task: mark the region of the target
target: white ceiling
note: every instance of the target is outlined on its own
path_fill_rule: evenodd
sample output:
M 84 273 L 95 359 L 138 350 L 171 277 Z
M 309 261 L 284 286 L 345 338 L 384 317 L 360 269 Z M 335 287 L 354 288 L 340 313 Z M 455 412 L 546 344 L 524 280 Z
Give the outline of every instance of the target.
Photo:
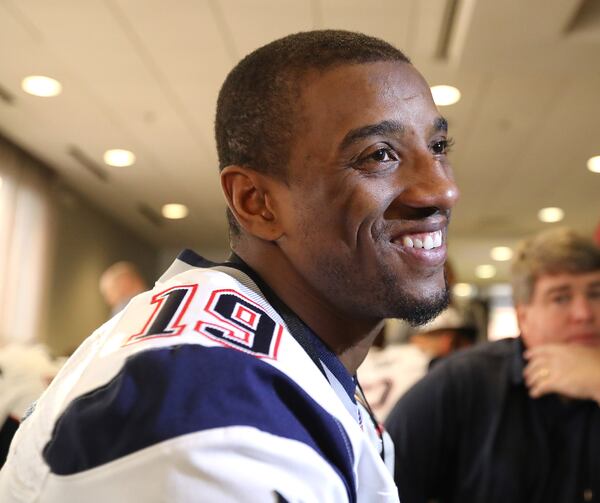
M 565 223 L 590 234 L 600 219 L 600 176 L 586 170 L 586 159 L 600 153 L 600 0 L 51 0 L 0 0 L 0 89 L 9 99 L 0 101 L 0 132 L 53 167 L 68 185 L 145 238 L 162 247 L 191 246 L 204 253 L 227 247 L 224 206 L 219 187 L 212 127 L 217 92 L 229 69 L 245 54 L 268 41 L 293 32 L 318 28 L 344 28 L 379 36 L 403 49 L 432 84 L 448 83 L 460 87 L 464 98 L 456 105 L 444 108 L 456 145 L 452 156 L 463 196 L 454 214 L 450 250 L 460 280 L 474 280 L 473 266 L 490 261 L 488 254 L 491 245 L 513 245 L 518 238 L 548 226 L 537 221 L 538 208 L 558 205 L 566 211 Z M 33 74 L 50 75 L 63 83 L 63 93 L 55 98 L 36 98 L 20 90 L 21 78 Z M 191 208 L 188 219 L 164 222 L 158 227 L 140 212 L 140 204 L 157 213 L 168 202 L 183 202 Z M 104 166 L 101 154 L 109 148 L 126 148 L 136 153 L 137 163 L 128 169 Z M 74 148 L 106 172 L 107 180 L 99 179 L 70 154 Z M 506 276 L 506 264 L 499 264 L 500 280 Z

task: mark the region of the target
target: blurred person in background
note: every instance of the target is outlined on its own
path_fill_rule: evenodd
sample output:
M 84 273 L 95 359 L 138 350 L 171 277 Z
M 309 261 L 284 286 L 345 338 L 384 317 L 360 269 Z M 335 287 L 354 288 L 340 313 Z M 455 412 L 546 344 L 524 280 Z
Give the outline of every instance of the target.
M 11 343 L 0 347 L 0 468 L 4 463 L 12 437 L 16 431 L 21 420 L 32 405 L 39 397 L 57 373 L 64 360 L 53 360 L 42 345 L 29 346 L 15 343 Z
M 438 362 L 450 354 L 458 350 L 472 346 L 475 342 L 477 338 L 477 331 L 473 324 L 465 319 L 465 316 L 456 308 L 450 307 L 437 318 L 421 327 L 416 327 L 412 336 L 410 342 L 421 350 L 429 358 L 428 367 L 430 368 Z
M 134 296 L 149 289 L 138 269 L 133 263 L 125 261 L 121 261 L 112 265 L 104 271 L 100 279 L 99 286 L 100 291 L 105 301 L 111 307 L 111 317 L 121 311 Z
M 456 308 L 449 307 L 431 322 L 413 329 L 409 339 L 409 343 L 388 345 L 383 348 L 372 347 L 358 371 L 358 377 L 371 409 L 379 421 L 384 421 L 392 408 L 403 393 L 426 374 L 429 367 L 454 351 L 472 345 L 476 338 L 476 330 L 464 318 Z
M 396 445 L 396 477 L 402 503 L 448 502 L 493 503 L 572 503 L 582 501 L 596 501 L 600 495 L 600 249 L 592 241 L 565 228 L 542 233 L 524 241 L 516 252 L 512 270 L 513 292 L 521 336 L 479 346 L 448 358 L 434 367 L 431 372 L 404 395 L 390 414 L 386 424 Z

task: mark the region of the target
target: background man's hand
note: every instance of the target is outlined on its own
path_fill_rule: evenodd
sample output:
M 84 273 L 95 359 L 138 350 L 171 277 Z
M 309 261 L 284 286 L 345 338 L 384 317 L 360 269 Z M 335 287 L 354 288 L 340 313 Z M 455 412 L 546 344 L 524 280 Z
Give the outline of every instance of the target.
M 526 351 L 525 358 L 529 361 L 524 370 L 524 376 L 531 397 L 535 398 L 550 393 L 557 393 L 571 398 L 596 400 L 600 405 L 600 348 L 594 348 L 583 346 L 551 344 L 534 347 Z

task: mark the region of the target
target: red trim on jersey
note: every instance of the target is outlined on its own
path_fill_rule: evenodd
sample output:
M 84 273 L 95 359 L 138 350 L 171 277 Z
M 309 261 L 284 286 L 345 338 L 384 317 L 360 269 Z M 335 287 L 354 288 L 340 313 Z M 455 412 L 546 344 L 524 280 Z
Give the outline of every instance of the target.
M 237 307 L 237 311 L 231 315 L 235 320 L 246 325 L 255 330 L 259 319 L 259 314 L 255 312 L 240 304 Z M 244 319 L 244 315 L 246 312 L 249 316 L 248 320 Z
M 151 315 L 140 332 L 132 335 L 127 339 L 123 345 L 127 345 L 133 343 L 143 340 L 147 340 L 164 337 L 179 336 L 188 325 L 180 323 L 185 314 L 193 298 L 198 287 L 197 283 L 192 285 L 180 285 L 172 287 L 158 293 L 152 297 L 151 304 L 157 304 Z M 166 328 L 174 330 L 173 332 L 166 332 L 159 334 L 144 335 L 153 321 L 155 320 L 157 315 L 165 300 L 165 295 L 174 290 L 187 290 L 185 301 L 174 323 L 169 322 Z
M 244 330 L 239 326 L 234 324 L 229 320 L 212 309 L 221 295 L 226 293 L 231 294 L 240 298 L 264 312 L 268 316 L 264 308 L 259 304 L 235 290 L 231 289 L 223 289 L 213 291 L 204 309 L 204 311 L 211 315 L 228 327 L 199 320 L 196 324 L 194 330 L 200 333 L 210 339 L 224 346 L 253 355 L 259 358 L 267 358 L 276 360 L 283 331 L 283 326 L 274 320 L 275 328 L 269 350 L 269 354 L 259 353 L 251 350 L 255 334 Z M 207 332 L 202 330 L 203 326 L 213 327 L 220 330 L 229 332 L 227 338 L 238 341 L 249 348 L 247 349 L 233 343 L 229 344 L 225 339 L 214 336 Z M 236 321 L 242 323 L 250 328 L 254 328 L 258 325 L 259 313 L 252 313 L 257 317 L 251 319 L 251 324 L 242 319 L 237 316 L 241 308 L 249 311 L 247 307 L 243 306 L 239 306 L 236 315 Z M 242 337 L 237 336 L 235 331 L 243 333 Z

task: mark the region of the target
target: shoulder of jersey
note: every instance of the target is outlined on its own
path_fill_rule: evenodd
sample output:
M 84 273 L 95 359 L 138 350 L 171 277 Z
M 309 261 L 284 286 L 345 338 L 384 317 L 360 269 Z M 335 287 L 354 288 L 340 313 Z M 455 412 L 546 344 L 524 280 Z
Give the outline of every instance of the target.
M 280 355 L 282 337 L 291 337 L 270 305 L 258 294 L 222 272 L 204 269 L 195 269 L 180 274 L 134 299 L 123 313 L 102 328 L 95 347 L 87 350 L 95 353 L 68 405 L 61 414 L 44 451 L 44 457 L 52 472 L 61 475 L 73 474 L 107 463 L 156 444 L 191 433 L 240 426 L 252 427 L 279 437 L 299 441 L 310 446 L 328 460 L 351 486 L 353 460 L 347 455 L 348 438 L 336 419 L 319 406 L 307 392 L 275 364 Z
M 125 353 L 134 352 L 156 346 L 183 344 L 198 344 L 210 347 L 229 347 L 260 358 L 277 359 L 279 346 L 284 329 L 282 320 L 269 303 L 258 293 L 227 274 L 212 269 L 192 269 L 156 286 L 153 290 L 135 298 L 112 329 L 112 347 L 126 348 Z

